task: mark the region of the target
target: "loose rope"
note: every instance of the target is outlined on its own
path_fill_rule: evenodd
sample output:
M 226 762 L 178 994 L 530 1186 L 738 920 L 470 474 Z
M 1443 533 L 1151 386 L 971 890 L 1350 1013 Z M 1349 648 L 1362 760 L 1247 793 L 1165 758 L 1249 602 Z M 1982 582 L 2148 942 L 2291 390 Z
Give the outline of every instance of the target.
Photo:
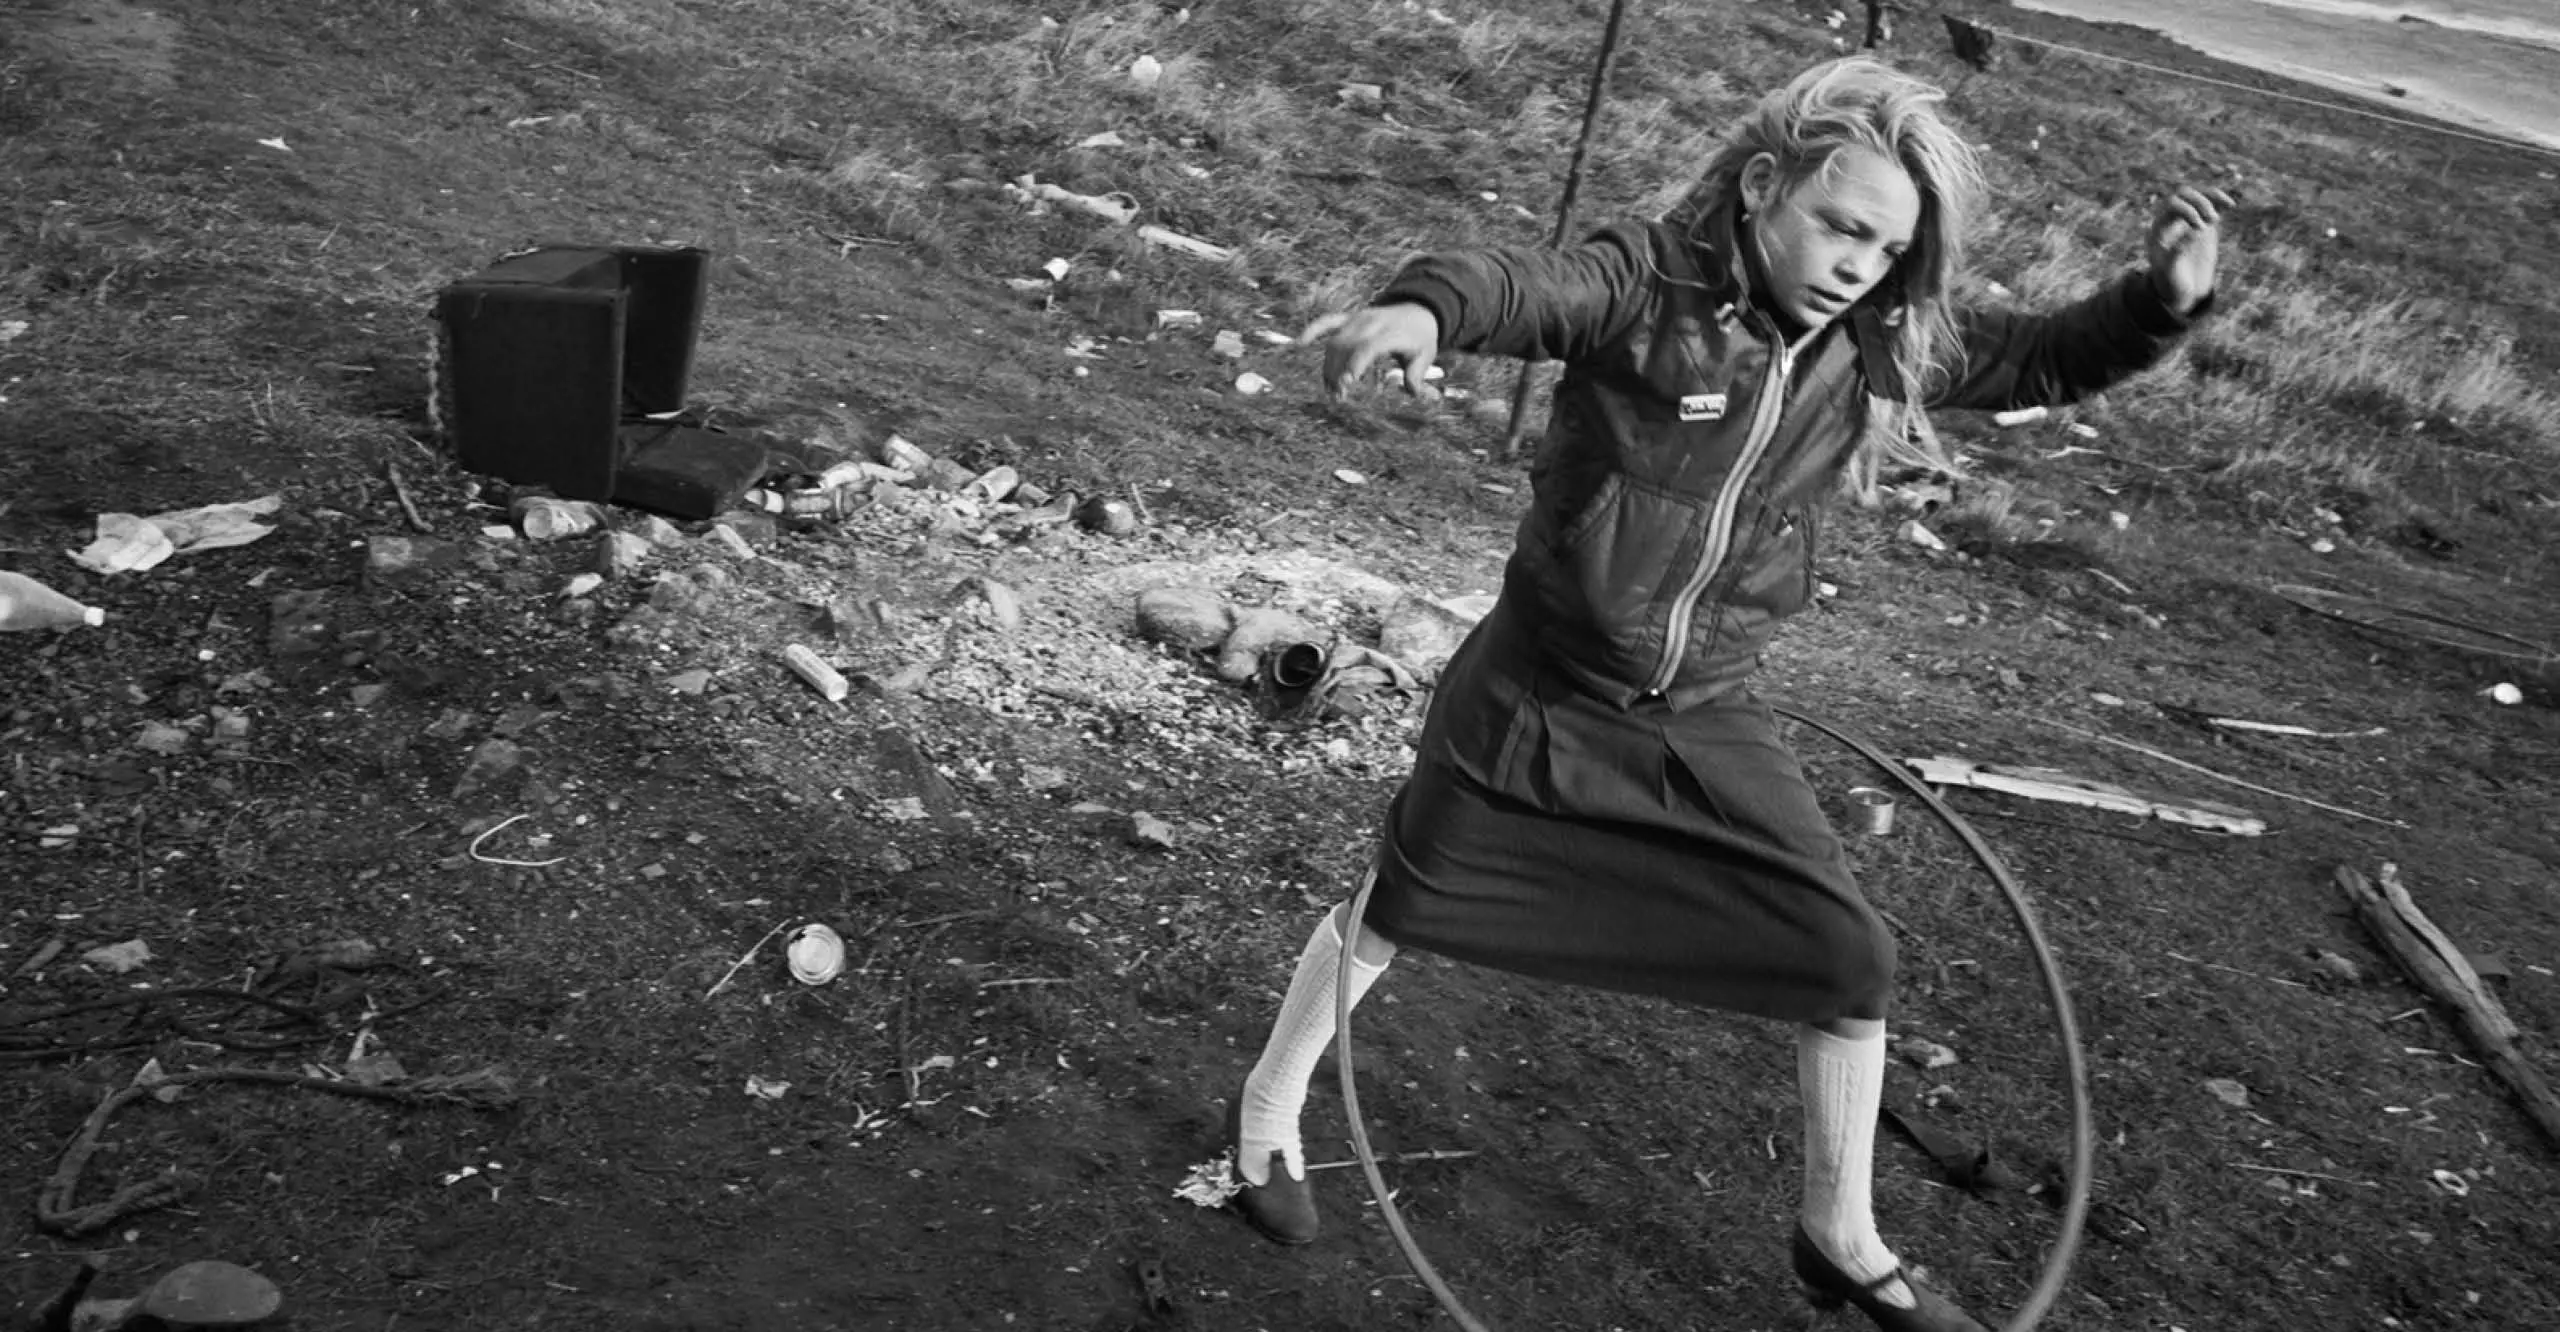
M 1772 710 L 1835 739 L 1887 772 L 1951 829 L 1985 869 L 2008 904 L 2035 961 L 2053 1009 L 2071 1100 L 2071 1146 L 2065 1204 L 2058 1234 L 2035 1286 L 2003 1332 L 2031 1332 L 2057 1302 L 2078 1252 L 2088 1214 L 2095 1136 L 2087 1065 L 2074 1012 L 2057 959 L 2019 884 L 1987 842 L 1933 790 L 1869 742 L 1800 710 L 1781 705 Z M 1336 1035 L 1341 1093 L 1355 1151 L 1378 1206 L 1412 1271 L 1464 1332 L 1491 1332 L 1466 1307 L 1430 1263 L 1396 1207 L 1366 1133 L 1355 1084 L 1349 996 L 1361 922 L 1374 881 L 1374 875 L 1356 892 L 1341 927 L 1342 947 L 1337 976 Z

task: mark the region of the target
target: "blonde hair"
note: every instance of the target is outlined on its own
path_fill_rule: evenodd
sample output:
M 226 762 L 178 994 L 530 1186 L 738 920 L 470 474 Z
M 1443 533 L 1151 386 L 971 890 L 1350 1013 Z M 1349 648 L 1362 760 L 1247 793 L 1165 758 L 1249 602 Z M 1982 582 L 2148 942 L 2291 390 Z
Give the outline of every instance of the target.
M 1867 56 L 1851 56 L 1815 66 L 1761 100 L 1710 159 L 1701 180 L 1671 217 L 1693 231 L 1735 205 L 1745 167 L 1764 152 L 1776 161 L 1780 194 L 1832 169 L 1843 149 L 1864 148 L 1900 165 L 1920 192 L 1922 206 L 1912 242 L 1888 279 L 1900 298 L 1899 318 L 1888 309 L 1889 358 L 1896 380 L 1889 402 L 1870 394 L 1866 429 L 1853 466 L 1852 482 L 1862 493 L 1872 490 L 1876 474 L 1887 461 L 1953 473 L 1956 466 L 1927 423 L 1922 404 L 1958 370 L 1962 347 L 1951 297 L 1968 230 L 1981 205 L 1985 182 L 1974 149 L 1943 113 L 1944 91 Z

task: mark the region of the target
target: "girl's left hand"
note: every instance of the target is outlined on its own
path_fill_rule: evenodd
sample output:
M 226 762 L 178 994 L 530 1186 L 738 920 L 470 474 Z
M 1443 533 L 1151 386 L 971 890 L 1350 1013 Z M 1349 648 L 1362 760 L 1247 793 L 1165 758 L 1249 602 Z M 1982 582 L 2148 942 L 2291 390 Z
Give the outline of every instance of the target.
M 2164 201 L 2149 230 L 2146 249 L 2151 274 L 2161 299 L 2171 310 L 2182 316 L 2192 313 L 2214 290 L 2218 263 L 2218 225 L 2221 209 L 2233 206 L 2234 199 L 2222 189 L 2182 186 Z

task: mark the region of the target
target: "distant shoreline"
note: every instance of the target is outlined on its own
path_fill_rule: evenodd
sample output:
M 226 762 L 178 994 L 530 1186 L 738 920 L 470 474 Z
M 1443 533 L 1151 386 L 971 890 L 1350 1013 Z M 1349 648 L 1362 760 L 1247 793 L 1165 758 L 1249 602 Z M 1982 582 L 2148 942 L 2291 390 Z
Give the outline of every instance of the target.
M 2435 126 L 2545 155 L 2560 154 L 2560 48 L 2519 36 L 2441 23 L 2420 14 L 2360 14 L 2242 0 L 2186 0 L 2185 4 L 2136 3 L 2132 0 L 2003 0 L 2006 8 L 2150 33 L 2202 57 L 2289 80 L 2342 98 L 2337 107 Z M 2406 31 L 2419 46 L 2385 46 L 2389 33 Z M 2326 63 L 2305 63 L 2304 54 L 2326 52 Z

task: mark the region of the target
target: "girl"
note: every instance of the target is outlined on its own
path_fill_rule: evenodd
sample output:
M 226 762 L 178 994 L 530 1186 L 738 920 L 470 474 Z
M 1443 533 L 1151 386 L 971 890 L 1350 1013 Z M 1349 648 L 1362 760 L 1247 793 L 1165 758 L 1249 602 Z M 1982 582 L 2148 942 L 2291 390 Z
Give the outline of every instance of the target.
M 1534 976 L 1670 998 L 1796 1024 L 1806 1170 L 1791 1265 L 1817 1305 L 1853 1304 L 1887 1332 L 1978 1332 L 1981 1324 L 1904 1273 L 1871 1215 L 1870 1175 L 1895 943 L 1856 887 L 1812 790 L 1747 681 L 1778 620 L 1809 603 L 1819 507 L 1847 473 L 1864 485 L 1885 461 L 1952 467 L 1918 416 L 1922 405 L 1991 409 L 2074 401 L 2154 363 L 2206 308 L 2216 279 L 2219 192 L 2179 188 L 2147 232 L 2147 263 L 2071 306 L 2040 317 L 1953 309 L 1950 288 L 1982 182 L 1971 148 L 1941 114 L 1942 92 L 1864 56 L 1814 67 L 1757 106 L 1669 221 L 1615 225 L 1573 249 L 1438 253 L 1409 263 L 1368 309 L 1316 321 L 1329 391 L 1392 361 L 1413 393 L 1440 349 L 1564 362 L 1500 601 L 1448 665 L 1427 715 L 1415 770 L 1391 805 L 1353 965 L 1355 1003 L 1403 945 Z M 1298 1130 L 1312 1069 L 1333 1034 L 1344 903 L 1314 926 L 1271 1034 L 1229 1114 L 1244 1216 L 1274 1240 L 1305 1244 L 1319 1231 Z

